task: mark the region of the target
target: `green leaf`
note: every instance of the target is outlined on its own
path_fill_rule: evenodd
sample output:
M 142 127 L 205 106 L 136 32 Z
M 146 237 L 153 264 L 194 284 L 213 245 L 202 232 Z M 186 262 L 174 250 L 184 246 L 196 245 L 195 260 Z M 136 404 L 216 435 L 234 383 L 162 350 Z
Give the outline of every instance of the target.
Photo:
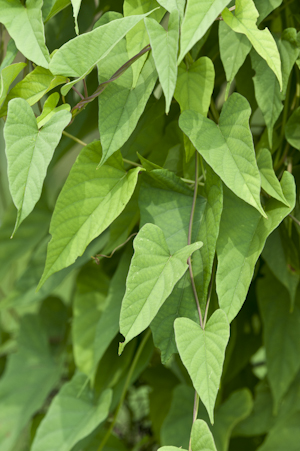
M 192 111 L 186 111 L 181 114 L 179 121 L 180 127 L 189 138 L 198 151 L 221 179 L 235 194 L 254 207 L 265 217 L 267 217 L 260 203 L 260 175 L 257 167 L 253 145 L 252 135 L 249 126 L 249 119 L 251 112 L 250 106 L 245 98 L 234 92 L 224 105 L 220 116 L 219 127 L 212 120 L 205 118 L 200 114 Z
M 282 99 L 279 83 L 273 71 L 270 69 L 265 60 L 260 57 L 255 51 L 250 52 L 252 67 L 255 72 L 253 79 L 254 84 L 256 101 L 263 115 L 268 131 L 268 138 L 270 147 L 272 148 L 273 143 L 272 139 L 274 126 L 283 108 Z
M 99 97 L 99 124 L 100 138 L 103 149 L 102 157 L 100 165 L 104 163 L 108 158 L 126 142 L 134 130 L 145 108 L 147 102 L 156 82 L 157 76 L 153 58 L 150 56 L 146 62 L 140 74 L 135 88 L 133 88 L 133 76 L 131 67 L 118 79 L 108 85 L 104 92 Z M 125 46 L 125 41 L 124 39 L 98 67 L 100 76 L 98 81 L 102 82 L 108 79 L 124 64 L 128 61 L 128 55 Z
M 9 88 L 11 84 L 16 78 L 24 67 L 26 67 L 26 63 L 18 63 L 5 67 L 0 73 L 0 109 L 7 95 Z
M 225 312 L 219 309 L 214 312 L 207 323 L 204 330 L 198 324 L 187 318 L 176 318 L 174 325 L 176 342 L 180 356 L 192 380 L 194 387 L 207 410 L 211 423 L 214 424 L 214 407 L 219 386 L 225 354 L 225 351 L 229 338 L 230 331 L 228 321 Z
M 152 19 L 159 23 L 163 17 L 165 13 L 156 0 L 125 0 L 123 5 L 124 15 L 125 17 L 148 13 Z M 149 44 L 149 38 L 144 21 L 141 21 L 132 29 L 127 33 L 126 38 L 128 56 L 128 60 L 140 52 L 145 46 Z M 142 69 L 148 55 L 144 55 L 138 59 L 132 67 L 132 86 L 135 88 Z
M 37 121 L 38 127 L 39 129 L 45 125 L 54 115 L 60 111 L 64 110 L 66 111 L 70 111 L 70 105 L 66 104 L 63 104 L 58 107 L 56 107 L 60 97 L 58 93 L 57 92 L 52 94 L 46 99 L 46 100 L 43 106 L 43 110 L 41 114 L 37 117 Z
M 186 4 L 185 0 L 158 0 L 158 3 L 169 12 L 171 13 L 172 11 L 176 10 L 179 12 L 180 16 L 180 18 L 182 18 L 184 14 L 185 2 Z
M 299 427 L 300 417 L 300 411 L 292 415 L 271 430 L 263 444 L 259 447 L 259 451 L 298 451 L 300 438 L 300 431 Z
M 177 82 L 174 96 L 180 106 L 181 111 L 192 110 L 206 117 L 208 112 L 214 85 L 215 72 L 212 61 L 206 57 L 201 57 L 190 65 L 188 67 L 183 63 L 179 64 Z
M 13 39 L 11 38 L 7 44 L 6 53 L 0 66 L 0 72 L 5 68 L 13 63 L 14 60 L 18 52 L 18 50 Z
M 286 290 L 270 272 L 265 270 L 263 279 L 259 279 L 257 285 L 257 294 L 262 317 L 264 325 L 264 342 L 266 350 L 266 359 L 267 363 L 268 377 L 274 401 L 274 406 L 276 413 L 278 408 L 279 402 L 287 390 L 300 368 L 299 354 L 300 350 L 299 324 L 300 320 L 300 314 L 299 291 L 295 303 L 293 311 L 291 313 L 289 298 Z
M 246 35 L 249 40 L 259 55 L 264 59 L 275 74 L 279 82 L 280 88 L 282 90 L 282 79 L 280 55 L 274 39 L 268 29 L 261 30 L 257 28 L 256 21 L 259 15 L 252 0 L 236 0 L 236 6 L 234 15 L 226 8 L 222 14 L 222 18 L 233 31 Z
M 123 350 L 125 345 L 133 338 L 146 329 L 154 318 L 162 304 L 171 293 L 176 283 L 184 274 L 188 268 L 187 261 L 188 257 L 196 250 L 202 246 L 203 242 L 196 242 L 177 251 L 171 256 L 165 237 L 161 229 L 157 226 L 149 223 L 142 227 L 134 241 L 135 254 L 131 262 L 126 284 L 126 291 L 122 303 L 120 318 L 120 332 L 125 336 L 125 341 L 120 344 L 120 354 Z
M 31 108 L 25 100 L 18 98 L 13 100 L 9 103 L 7 119 L 4 130 L 8 168 L 8 175 L 11 195 L 18 210 L 17 218 L 13 235 L 23 220 L 30 214 L 40 197 L 48 166 L 52 158 L 55 149 L 58 144 L 62 134 L 63 129 L 67 126 L 71 119 L 71 114 L 66 111 L 62 111 L 55 114 L 47 123 L 43 128 L 39 130 L 35 116 Z
M 0 385 L 0 418 L 1 426 L 0 433 L 1 451 L 11 451 L 15 449 L 16 442 L 19 436 L 31 418 L 43 405 L 51 391 L 54 389 L 59 380 L 60 374 L 60 368 L 55 362 L 51 355 L 45 331 L 42 327 L 38 317 L 33 315 L 25 315 L 21 320 L 20 329 L 20 333 L 18 341 L 18 351 L 9 357 L 5 371 L 1 378 Z M 26 381 L 26 391 L 24 388 L 24 381 Z
M 293 147 L 298 150 L 300 150 L 300 107 L 298 107 L 292 114 L 289 118 L 286 124 L 285 129 L 285 136 L 289 144 Z
M 45 68 L 48 68 L 48 64 L 50 60 L 49 52 L 45 44 L 44 28 L 43 26 L 41 9 L 43 4 L 43 0 L 27 0 L 25 6 L 18 0 L 0 0 L 0 11 L 1 9 L 0 21 L 4 24 L 8 31 L 9 35 L 13 38 L 18 49 L 28 60 L 32 61 L 36 64 Z
M 281 186 L 285 197 L 291 208 L 274 199 L 269 199 L 266 204 L 266 211 L 268 219 L 262 218 L 259 213 L 247 204 L 236 197 L 233 193 L 226 189 L 224 191 L 224 203 L 219 237 L 217 244 L 218 265 L 216 279 L 216 286 L 220 306 L 226 313 L 230 323 L 235 317 L 244 303 L 253 274 L 256 262 L 263 249 L 266 240 L 268 236 L 294 208 L 295 202 L 295 186 L 293 176 L 286 171 L 281 180 Z
M 0 117 L 6 116 L 7 112 L 7 106 L 9 101 L 14 98 L 20 97 L 26 100 L 29 105 L 33 105 L 45 95 L 49 91 L 53 89 L 57 86 L 61 84 L 66 82 L 66 78 L 61 76 L 54 76 L 49 70 L 42 67 L 37 67 L 31 72 L 22 80 L 15 86 L 11 90 L 8 94 L 5 101 L 2 106 L 0 110 Z
M 54 75 L 63 75 L 67 77 L 77 77 L 75 80 L 65 85 L 61 91 L 63 95 L 66 95 L 73 85 L 87 76 L 98 63 L 110 53 L 110 52 L 128 32 L 132 28 L 140 21 L 150 13 L 140 15 L 132 16 L 114 20 L 91 31 L 83 34 L 65 43 L 52 57 L 49 67 L 51 71 Z M 94 48 L 100 49 L 95 53 Z
M 257 158 L 257 164 L 260 172 L 261 178 L 261 183 L 262 187 L 269 195 L 283 203 L 289 207 L 289 205 L 283 194 L 281 186 L 279 180 L 278 180 L 273 168 L 273 163 L 271 154 L 268 149 L 263 148 L 259 150 Z
M 73 9 L 73 13 L 75 24 L 75 29 L 77 36 L 79 33 L 78 23 L 77 19 L 81 4 L 81 1 L 83 0 L 71 0 L 72 5 Z
M 282 71 L 283 83 L 282 96 L 285 97 L 289 79 L 291 72 L 300 52 L 299 45 L 297 39 L 297 30 L 294 28 L 288 28 L 282 31 L 281 37 L 278 41 L 278 48 L 280 53 L 282 65 Z
M 175 88 L 177 76 L 177 60 L 179 31 L 179 18 L 178 11 L 174 10 L 170 15 L 168 24 L 168 28 L 167 32 L 156 20 L 149 18 L 145 18 L 145 24 L 149 37 L 154 60 L 166 101 L 166 114 L 169 113 L 171 103 Z
M 226 75 L 227 85 L 225 97 L 225 101 L 227 99 L 230 87 L 232 82 L 240 68 L 243 64 L 252 47 L 251 43 L 245 35 L 234 32 L 224 21 L 220 21 L 219 26 L 219 39 L 220 55 L 225 71 Z
M 112 397 L 112 390 L 108 389 L 103 392 L 97 401 L 93 392 L 87 387 L 83 388 L 86 382 L 86 376 L 78 372 L 72 379 L 72 380 L 64 385 L 53 400 L 47 413 L 39 427 L 33 442 L 31 450 L 36 451 L 70 451 L 76 443 L 88 435 L 107 418 Z
M 88 244 L 105 230 L 124 209 L 135 188 L 140 168 L 135 168 L 126 173 L 119 154 L 111 158 L 108 162 L 97 171 L 96 167 L 101 155 L 101 147 L 99 142 L 95 141 L 86 147 L 82 151 L 71 169 L 69 176 L 58 198 L 50 225 L 51 240 L 48 247 L 47 258 L 44 272 L 38 287 L 39 289 L 50 275 L 72 264 L 78 256 L 82 255 Z M 76 201 L 76 208 L 73 207 Z
M 202 420 L 198 419 L 193 423 L 191 435 L 191 446 L 193 451 L 217 451 L 213 436 L 206 422 Z
M 188 0 L 185 14 L 182 25 L 181 34 L 181 38 L 180 53 L 178 61 L 180 63 L 189 51 L 203 36 L 218 16 L 228 4 L 231 0 L 208 0 L 203 3 L 200 9 L 198 0 Z
M 259 17 L 257 23 L 261 23 L 263 19 L 267 17 L 272 11 L 281 5 L 282 1 L 283 0 L 254 0 L 255 6 L 259 14 Z

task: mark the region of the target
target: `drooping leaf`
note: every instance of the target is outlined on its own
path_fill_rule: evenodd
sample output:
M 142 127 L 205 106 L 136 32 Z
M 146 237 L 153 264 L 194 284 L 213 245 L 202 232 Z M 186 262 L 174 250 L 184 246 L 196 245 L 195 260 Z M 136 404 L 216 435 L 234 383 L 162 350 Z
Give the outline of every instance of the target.
M 180 127 L 189 138 L 198 151 L 221 179 L 235 194 L 254 207 L 265 217 L 267 217 L 261 205 L 260 198 L 260 177 L 256 162 L 251 131 L 249 127 L 250 107 L 246 99 L 237 93 L 233 93 L 223 107 L 218 126 L 211 120 L 202 116 L 201 114 L 191 111 L 186 111 L 181 114 L 179 121 Z
M 225 354 L 225 350 L 229 339 L 229 324 L 225 312 L 219 309 L 215 311 L 208 321 L 204 330 L 198 324 L 187 318 L 177 318 L 174 323 L 176 344 L 181 358 L 192 380 L 194 387 L 207 410 L 211 423 L 214 424 L 214 407 L 220 381 Z
M 100 138 L 103 149 L 102 157 L 100 165 L 104 163 L 107 159 L 126 142 L 134 130 L 145 108 L 147 102 L 156 82 L 157 76 L 153 58 L 150 56 L 143 67 L 138 79 L 135 87 L 133 88 L 132 68 L 130 67 L 120 78 L 109 84 L 105 90 L 99 97 L 99 126 Z M 98 65 L 100 82 L 106 81 L 124 64 L 128 61 L 128 55 L 126 49 L 126 43 L 123 39 L 105 60 Z
M 274 39 L 270 32 L 267 28 L 261 30 L 257 28 L 256 21 L 259 15 L 252 0 L 236 0 L 235 14 L 231 13 L 226 7 L 222 13 L 222 17 L 226 24 L 234 31 L 246 35 L 249 40 L 259 55 L 264 59 L 275 74 L 279 82 L 280 88 L 282 90 L 282 79 L 280 55 Z
M 65 43 L 52 57 L 49 67 L 51 71 L 54 75 L 63 75 L 67 77 L 77 77 L 75 80 L 65 85 L 61 91 L 63 95 L 66 95 L 73 85 L 87 76 L 98 63 L 109 54 L 109 53 L 129 31 L 132 28 L 149 13 L 126 17 L 120 19 L 114 20 L 91 31 L 83 34 Z
M 6 116 L 7 112 L 7 106 L 9 101 L 14 98 L 20 97 L 28 102 L 29 105 L 33 105 L 45 95 L 49 91 L 61 84 L 66 82 L 66 78 L 61 76 L 55 76 L 47 69 L 38 66 L 16 85 L 11 90 L 8 94 L 5 101 L 2 106 L 0 110 L 0 117 Z
M 48 50 L 45 44 L 44 30 L 41 11 L 43 0 L 27 0 L 25 6 L 18 0 L 0 0 L 0 11 L 1 9 L 0 21 L 4 24 L 8 31 L 10 36 L 13 38 L 17 47 L 24 56 L 36 64 L 45 68 L 48 68 L 50 58 Z
M 299 328 L 300 318 L 300 310 L 299 293 L 298 291 L 293 311 L 291 311 L 290 306 L 289 297 L 286 290 L 270 272 L 266 270 L 264 272 L 265 277 L 257 282 L 257 295 L 264 325 L 264 342 L 266 350 L 266 355 L 268 376 L 274 401 L 275 412 L 278 408 L 279 402 L 287 390 L 300 368 L 299 354 L 300 350 Z
M 145 18 L 145 24 L 150 40 L 151 47 L 155 64 L 159 77 L 160 82 L 166 99 L 166 114 L 168 114 L 175 88 L 177 76 L 177 60 L 179 31 L 179 18 L 178 11 L 174 10 L 170 15 L 168 25 L 168 30 L 166 31 L 156 20 L 149 18 Z
M 88 244 L 105 230 L 119 214 L 123 211 L 135 188 L 140 168 L 135 168 L 126 173 L 119 154 L 111 158 L 107 163 L 98 170 L 96 168 L 101 156 L 101 147 L 99 142 L 95 141 L 86 147 L 78 157 L 60 194 L 55 207 L 50 226 L 51 240 L 48 247 L 47 258 L 44 272 L 39 284 L 39 288 L 50 275 L 72 264 L 78 256 L 82 255 Z
M 37 316 L 31 315 L 26 315 L 21 319 L 20 332 L 18 343 L 18 351 L 12 354 L 8 359 L 6 370 L 1 378 L 0 385 L 0 419 L 1 425 L 0 432 L 1 450 L 6 451 L 11 451 L 15 449 L 16 442 L 23 429 L 31 418 L 43 405 L 47 397 L 59 381 L 61 369 L 55 362 L 51 354 L 45 332 Z M 26 379 L 26 389 L 24 389 L 24 382 Z
M 158 0 L 158 3 L 169 12 L 171 13 L 172 11 L 177 10 L 180 14 L 181 19 L 183 17 L 186 0 Z
M 292 114 L 289 118 L 286 124 L 285 129 L 285 136 L 289 144 L 293 147 L 298 150 L 300 150 L 300 107 L 298 107 Z
M 217 451 L 217 450 L 213 436 L 206 422 L 202 420 L 198 419 L 193 423 L 191 435 L 191 445 L 193 451 Z
M 86 386 L 83 390 L 86 380 L 86 376 L 80 373 L 74 375 L 72 380 L 64 385 L 53 400 L 46 415 L 42 421 L 39 427 L 32 445 L 32 451 L 55 451 L 59 449 L 61 451 L 70 451 L 76 443 L 88 435 L 107 418 L 112 398 L 112 389 L 104 390 L 99 399 L 95 399 L 95 394 Z
M 124 15 L 125 17 L 130 16 L 149 13 L 153 11 L 150 17 L 154 20 L 159 23 L 164 16 L 165 12 L 156 0 L 125 0 L 123 5 Z M 149 38 L 144 21 L 141 21 L 128 32 L 126 36 L 128 59 L 139 53 L 145 46 L 149 44 Z M 133 88 L 136 86 L 139 76 L 147 57 L 146 54 L 136 61 L 132 68 L 132 84 Z
M 71 0 L 72 5 L 73 9 L 73 13 L 75 24 L 75 30 L 77 35 L 79 34 L 78 21 L 77 19 L 81 4 L 81 1 L 83 0 Z
M 9 88 L 11 84 L 16 78 L 24 67 L 26 66 L 26 63 L 18 63 L 5 67 L 0 73 L 0 109 L 7 95 Z
M 177 281 L 183 276 L 187 269 L 187 259 L 193 252 L 202 246 L 202 242 L 197 242 L 181 249 L 171 254 L 162 231 L 158 226 L 149 223 L 143 226 L 134 241 L 135 254 L 131 262 L 126 284 L 126 291 L 122 303 L 120 318 L 120 332 L 125 336 L 125 341 L 120 344 L 120 353 L 129 341 L 147 328 L 168 296 L 170 295 Z
M 41 114 L 37 117 L 37 121 L 38 127 L 39 129 L 45 125 L 54 115 L 60 111 L 64 110 L 66 111 L 70 111 L 70 105 L 66 104 L 66 103 L 61 105 L 58 107 L 56 107 L 60 97 L 58 93 L 52 93 L 46 100 L 43 106 L 43 109 Z
M 178 62 L 180 63 L 189 51 L 203 36 L 218 16 L 228 4 L 231 0 L 209 0 L 201 3 L 201 8 L 199 8 L 199 0 L 188 0 L 181 31 L 181 40 L 180 53 Z
M 7 119 L 4 130 L 8 168 L 8 175 L 11 195 L 18 210 L 17 218 L 13 234 L 15 233 L 22 221 L 30 214 L 40 197 L 47 170 L 55 149 L 61 137 L 63 129 L 67 126 L 71 118 L 71 114 L 67 111 L 62 111 L 55 114 L 47 123 L 43 128 L 39 130 L 35 116 L 30 106 L 24 99 L 16 98 L 9 103 Z
M 289 205 L 283 194 L 281 186 L 279 180 L 278 180 L 273 168 L 273 163 L 271 154 L 268 149 L 263 148 L 259 150 L 257 158 L 257 164 L 260 172 L 261 178 L 261 183 L 262 187 L 269 195 L 283 203 L 288 206 Z
M 0 72 L 5 68 L 13 63 L 14 60 L 18 52 L 18 50 L 13 39 L 11 38 L 7 44 L 6 53 L 0 66 Z
M 218 265 L 216 279 L 217 292 L 220 306 L 226 313 L 230 323 L 235 317 L 244 303 L 253 274 L 256 262 L 263 249 L 266 240 L 268 236 L 294 208 L 295 200 L 295 187 L 293 177 L 286 171 L 281 180 L 281 186 L 285 197 L 290 206 L 288 207 L 274 199 L 269 199 L 266 204 L 266 211 L 268 219 L 262 218 L 258 212 L 244 202 L 237 198 L 233 193 L 226 189 L 224 191 L 224 206 L 221 221 L 220 232 L 217 244 Z

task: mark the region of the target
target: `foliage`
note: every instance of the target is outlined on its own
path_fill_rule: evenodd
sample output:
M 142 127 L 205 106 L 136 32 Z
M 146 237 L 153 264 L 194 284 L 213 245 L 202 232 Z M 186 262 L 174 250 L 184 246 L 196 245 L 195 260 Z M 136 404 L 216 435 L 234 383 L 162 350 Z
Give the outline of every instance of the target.
M 295 0 L 0 0 L 0 451 L 240 451 L 299 451 L 300 389 L 300 42 L 300 3 Z

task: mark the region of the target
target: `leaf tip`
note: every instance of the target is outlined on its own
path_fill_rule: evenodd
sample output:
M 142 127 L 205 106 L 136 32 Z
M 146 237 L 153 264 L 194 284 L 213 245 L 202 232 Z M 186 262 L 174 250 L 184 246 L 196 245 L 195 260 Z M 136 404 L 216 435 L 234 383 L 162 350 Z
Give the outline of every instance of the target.
M 120 342 L 119 344 L 118 355 L 120 356 L 122 353 L 126 344 L 126 339 L 124 342 Z

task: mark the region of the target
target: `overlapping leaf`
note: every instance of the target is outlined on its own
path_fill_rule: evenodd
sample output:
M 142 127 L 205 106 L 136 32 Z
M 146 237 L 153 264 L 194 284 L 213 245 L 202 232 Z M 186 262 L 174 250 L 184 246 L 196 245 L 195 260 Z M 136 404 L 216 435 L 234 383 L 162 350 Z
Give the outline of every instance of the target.
M 8 43 L 6 49 L 6 53 L 0 66 L 0 72 L 5 68 L 13 63 L 14 60 L 18 52 L 18 50 L 13 39 L 11 38 Z
M 0 109 L 7 95 L 9 88 L 11 84 L 16 78 L 24 67 L 26 66 L 26 63 L 18 63 L 5 67 L 0 73 Z
M 200 8 L 198 0 L 188 0 L 186 10 L 183 21 L 181 32 L 181 47 L 179 58 L 179 62 L 181 62 L 186 54 L 203 36 L 218 16 L 228 4 L 231 0 L 208 0 L 202 3 Z
M 56 106 L 58 102 L 60 97 L 58 93 L 52 93 L 46 100 L 43 106 L 43 109 L 41 114 L 37 117 L 37 121 L 38 127 L 39 129 L 45 125 L 56 113 L 63 110 L 70 111 L 70 105 L 69 105 L 65 103 L 57 107 Z
M 64 385 L 53 400 L 47 413 L 39 427 L 32 445 L 32 451 L 55 451 L 59 449 L 61 451 L 70 451 L 76 443 L 88 435 L 107 418 L 112 398 L 112 392 L 109 388 L 103 392 L 98 400 L 94 399 L 93 393 L 88 386 L 82 390 L 86 381 L 86 376 L 80 373 L 76 373 L 72 380 Z
M 180 17 L 183 17 L 185 5 L 185 0 L 158 0 L 158 3 L 169 12 L 171 13 L 172 11 L 176 10 L 180 13 Z
M 120 353 L 129 341 L 147 328 L 168 296 L 169 296 L 178 280 L 183 276 L 187 269 L 187 260 L 190 255 L 202 246 L 202 242 L 197 242 L 191 245 L 185 247 L 171 254 L 162 231 L 158 226 L 149 223 L 142 227 L 134 241 L 135 254 L 132 260 L 128 275 L 126 286 L 126 291 L 122 303 L 120 318 L 120 332 L 125 336 L 125 340 L 120 346 Z
M 149 18 L 145 18 L 145 24 L 149 37 L 154 60 L 166 101 L 166 114 L 168 114 L 175 88 L 177 77 L 177 60 L 179 31 L 179 18 L 178 11 L 174 10 L 170 15 L 168 25 L 168 29 L 167 31 L 153 19 Z
M 48 166 L 52 158 L 55 149 L 59 142 L 63 130 L 68 124 L 71 118 L 71 114 L 67 111 L 61 111 L 55 114 L 47 123 L 43 128 L 39 130 L 35 116 L 29 104 L 24 99 L 18 98 L 12 100 L 9 104 L 7 119 L 4 130 L 8 168 L 8 175 L 11 195 L 18 211 L 14 232 L 25 218 L 30 214 L 41 195 L 42 188 Z
M 300 107 L 298 107 L 292 114 L 288 120 L 286 125 L 285 128 L 285 135 L 287 140 L 289 144 L 295 148 L 295 149 L 300 150 Z
M 25 6 L 18 0 L 0 0 L 0 12 L 1 10 L 0 20 L 6 27 L 10 35 L 14 40 L 17 47 L 24 56 L 38 65 L 47 68 L 50 60 L 49 52 L 45 44 L 44 28 L 43 26 L 41 9 L 43 4 L 43 0 L 27 0 Z
M 52 218 L 50 228 L 52 238 L 49 244 L 45 269 L 39 287 L 43 284 L 50 275 L 71 264 L 82 254 L 89 243 L 106 229 L 119 214 L 123 211 L 135 188 L 140 168 L 135 168 L 126 173 L 123 167 L 120 155 L 115 156 L 97 171 L 96 167 L 101 157 L 101 147 L 99 142 L 95 141 L 85 148 L 78 157 L 58 198 Z
M 274 39 L 268 29 L 261 30 L 257 28 L 256 21 L 259 15 L 252 0 L 236 0 L 235 14 L 233 14 L 226 8 L 222 14 L 223 19 L 228 26 L 235 32 L 245 34 L 259 55 L 264 59 L 275 74 L 279 82 L 280 88 L 282 90 L 282 79 L 280 55 Z
M 293 177 L 286 171 L 281 180 L 281 186 L 285 197 L 290 206 L 289 207 L 274 199 L 269 199 L 266 204 L 266 211 L 268 219 L 262 218 L 258 212 L 244 202 L 237 198 L 233 193 L 226 189 L 224 192 L 224 206 L 221 221 L 220 233 L 217 244 L 218 265 L 216 279 L 217 292 L 220 306 L 226 313 L 229 321 L 232 321 L 237 314 L 244 303 L 253 274 L 256 262 L 263 249 L 266 240 L 268 236 L 294 208 L 295 202 L 295 186 Z
M 214 312 L 207 323 L 204 330 L 198 324 L 187 318 L 176 318 L 174 325 L 176 342 L 180 356 L 192 380 L 194 387 L 207 410 L 211 423 L 214 424 L 214 407 L 217 394 L 219 387 L 226 347 L 229 339 L 229 325 L 225 312 L 219 309 Z
M 252 136 L 249 126 L 249 119 L 251 112 L 250 107 L 246 99 L 235 92 L 227 101 L 223 107 L 219 122 L 219 127 L 211 120 L 202 116 L 201 114 L 191 111 L 184 111 L 180 117 L 179 123 L 180 127 L 189 138 L 198 151 L 221 179 L 235 194 L 254 207 L 264 216 L 266 216 L 260 202 L 260 188 L 261 184 L 259 172 L 257 167 L 253 145 Z
M 260 172 L 262 188 L 271 196 L 276 199 L 282 202 L 286 205 L 289 206 L 289 205 L 283 194 L 281 185 L 274 171 L 272 157 L 270 152 L 268 149 L 262 148 L 259 152 L 257 158 L 257 164 Z
M 77 35 L 79 34 L 78 21 L 77 19 L 81 4 L 81 1 L 83 0 L 71 0 L 72 5 L 73 9 L 73 14 L 75 22 L 75 30 Z

